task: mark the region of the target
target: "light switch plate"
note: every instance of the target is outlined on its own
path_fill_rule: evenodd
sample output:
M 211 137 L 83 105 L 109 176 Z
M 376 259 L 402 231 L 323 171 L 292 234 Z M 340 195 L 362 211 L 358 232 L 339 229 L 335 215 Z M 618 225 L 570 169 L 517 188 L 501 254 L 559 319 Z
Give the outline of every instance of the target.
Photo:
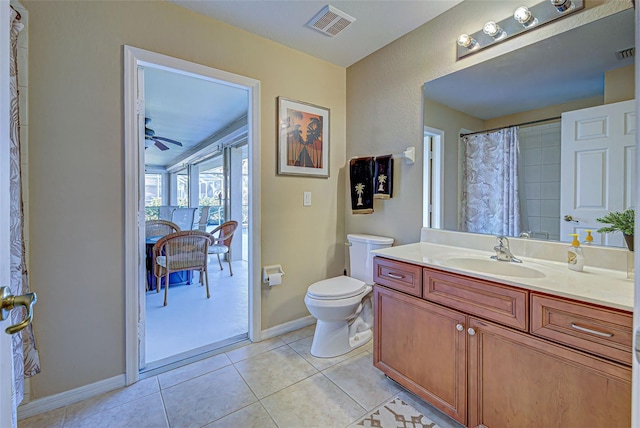
M 303 192 L 303 205 L 306 206 L 311 206 L 311 192 Z

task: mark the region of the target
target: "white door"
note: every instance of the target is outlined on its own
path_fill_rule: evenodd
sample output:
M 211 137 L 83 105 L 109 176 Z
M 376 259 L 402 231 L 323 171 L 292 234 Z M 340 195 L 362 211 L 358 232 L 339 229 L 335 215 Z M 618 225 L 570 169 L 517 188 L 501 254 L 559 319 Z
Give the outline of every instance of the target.
M 612 211 L 621 211 L 634 206 L 636 186 L 635 141 L 635 101 L 631 100 L 569 112 L 562 113 L 561 150 L 562 175 L 561 180 L 561 240 L 568 241 L 570 233 L 580 233 L 581 239 L 586 236 L 585 229 L 593 230 L 594 243 L 605 245 L 625 247 L 621 233 L 599 234 L 594 231 L 605 225 L 597 222 L 596 218 L 603 216 Z
M 0 241 L 0 286 L 8 286 L 10 277 L 9 270 L 9 242 L 7 238 L 9 234 L 9 77 L 9 24 L 10 17 L 8 0 L 1 0 L 0 5 L 0 50 L 0 237 L 4 237 Z M 10 336 L 3 332 L 9 324 L 10 320 L 0 322 L 0 427 L 12 427 L 12 402 L 11 398 L 12 382 L 12 356 Z

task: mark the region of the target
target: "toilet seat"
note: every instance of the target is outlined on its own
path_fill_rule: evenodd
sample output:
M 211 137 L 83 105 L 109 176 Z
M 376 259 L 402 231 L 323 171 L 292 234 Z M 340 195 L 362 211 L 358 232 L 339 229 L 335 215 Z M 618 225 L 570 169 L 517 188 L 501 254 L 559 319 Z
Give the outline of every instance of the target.
M 344 299 L 358 295 L 366 290 L 367 284 L 364 282 L 357 279 L 346 276 L 340 276 L 320 281 L 313 284 L 308 288 L 307 296 L 314 299 L 323 300 L 327 300 Z

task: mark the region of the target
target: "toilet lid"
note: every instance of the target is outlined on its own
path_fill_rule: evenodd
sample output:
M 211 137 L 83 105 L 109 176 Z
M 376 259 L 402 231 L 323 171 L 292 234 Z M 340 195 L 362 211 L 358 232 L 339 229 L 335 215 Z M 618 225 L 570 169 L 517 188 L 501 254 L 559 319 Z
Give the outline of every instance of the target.
M 339 299 L 353 297 L 363 292 L 366 288 L 366 283 L 357 279 L 346 276 L 340 276 L 313 283 L 308 289 L 307 295 L 312 298 L 319 299 Z

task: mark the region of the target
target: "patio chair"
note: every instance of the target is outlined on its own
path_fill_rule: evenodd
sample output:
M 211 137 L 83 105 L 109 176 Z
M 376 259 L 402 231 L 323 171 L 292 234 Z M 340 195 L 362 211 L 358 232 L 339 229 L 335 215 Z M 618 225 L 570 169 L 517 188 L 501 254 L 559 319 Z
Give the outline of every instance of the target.
M 170 221 L 172 219 L 172 215 L 174 211 L 179 207 L 177 206 L 159 206 L 158 209 L 158 218 L 162 220 L 166 220 Z
M 230 248 L 232 239 L 238 225 L 238 221 L 230 220 L 216 227 L 211 233 L 212 244 L 209 248 L 208 253 L 217 255 L 221 271 L 223 269 L 220 257 L 221 254 L 227 254 L 227 259 L 229 266 L 230 276 L 233 276 L 231 264 Z
M 206 286 L 207 298 L 210 298 L 207 269 L 208 250 L 210 242 L 210 235 L 205 232 L 194 230 L 175 232 L 161 238 L 153 247 L 153 256 L 156 268 L 154 273 L 156 277 L 157 291 L 158 293 L 161 286 L 161 277 L 165 277 L 165 283 L 164 306 L 166 306 L 168 299 L 169 277 L 170 273 L 184 270 L 193 271 L 199 271 L 201 286 L 204 278 L 204 285 Z
M 198 230 L 206 232 L 206 228 L 208 224 L 208 222 L 211 206 L 203 206 L 201 210 L 201 212 L 198 226 Z
M 178 208 L 173 211 L 172 216 L 172 222 L 176 223 L 180 228 L 182 230 L 192 230 L 197 210 L 197 208 Z
M 164 220 L 149 220 L 145 222 L 145 237 L 149 238 L 168 235 L 168 234 L 180 231 L 180 227 L 176 224 L 170 221 Z

